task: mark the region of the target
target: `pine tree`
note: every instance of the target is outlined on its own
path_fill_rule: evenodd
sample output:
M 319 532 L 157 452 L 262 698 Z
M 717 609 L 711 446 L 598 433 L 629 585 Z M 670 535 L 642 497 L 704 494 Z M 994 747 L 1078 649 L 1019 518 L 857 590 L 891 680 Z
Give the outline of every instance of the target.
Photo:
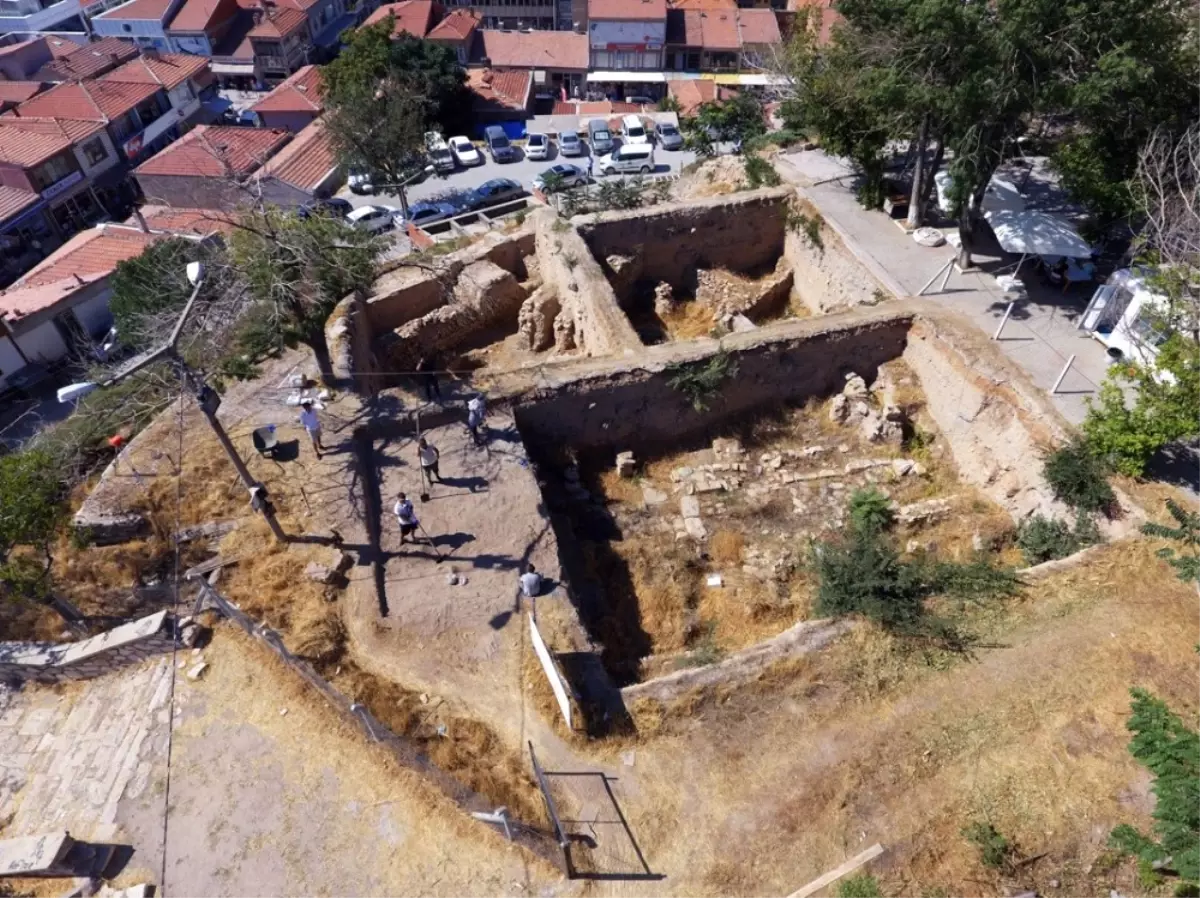
M 1185 881 L 1200 881 L 1200 733 L 1191 729 L 1159 699 L 1142 689 L 1134 687 L 1131 715 L 1126 727 L 1135 734 L 1129 746 L 1130 753 L 1154 774 L 1153 790 L 1157 799 L 1154 814 L 1154 839 L 1125 823 L 1116 827 L 1109 838 L 1113 847 L 1134 855 L 1147 862 L 1161 862 L 1163 868 L 1175 871 Z
M 1178 525 L 1174 527 L 1152 522 L 1143 525 L 1142 532 L 1147 535 L 1177 541 L 1183 546 L 1186 553 L 1177 555 L 1175 548 L 1167 547 L 1160 550 L 1157 554 L 1175 568 L 1179 579 L 1185 582 L 1200 581 L 1200 513 L 1188 511 L 1169 498 L 1166 503 L 1168 512 Z

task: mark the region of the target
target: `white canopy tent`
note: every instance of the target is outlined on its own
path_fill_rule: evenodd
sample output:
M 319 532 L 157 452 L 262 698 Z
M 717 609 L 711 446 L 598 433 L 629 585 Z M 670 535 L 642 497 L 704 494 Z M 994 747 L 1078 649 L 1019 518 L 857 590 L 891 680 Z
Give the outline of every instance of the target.
M 1092 255 L 1091 247 L 1070 223 L 1063 219 L 1047 213 L 1030 210 L 1017 211 L 1002 209 L 993 211 L 985 211 L 984 217 L 992 228 L 999 244 L 1007 252 L 1022 255 L 1022 262 L 1029 255 L 1085 259 Z

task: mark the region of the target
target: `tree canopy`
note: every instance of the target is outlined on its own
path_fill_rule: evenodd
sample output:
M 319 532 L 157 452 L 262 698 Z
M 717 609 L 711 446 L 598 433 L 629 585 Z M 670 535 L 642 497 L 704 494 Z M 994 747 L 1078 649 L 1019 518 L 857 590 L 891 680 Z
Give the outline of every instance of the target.
M 394 17 L 389 16 L 379 22 L 354 31 L 339 56 L 322 69 L 327 126 L 343 164 L 378 171 L 391 183 L 400 183 L 422 164 L 416 154 L 423 148 L 423 133 L 429 129 L 459 130 L 469 106 L 464 73 L 451 49 L 407 35 L 393 37 Z
M 0 457 L 0 598 L 11 601 L 42 601 L 48 597 L 50 548 L 63 514 L 63 487 L 58 475 L 58 467 L 52 455 L 43 451 L 32 449 Z M 18 554 L 15 550 L 21 547 L 31 550 L 32 554 Z

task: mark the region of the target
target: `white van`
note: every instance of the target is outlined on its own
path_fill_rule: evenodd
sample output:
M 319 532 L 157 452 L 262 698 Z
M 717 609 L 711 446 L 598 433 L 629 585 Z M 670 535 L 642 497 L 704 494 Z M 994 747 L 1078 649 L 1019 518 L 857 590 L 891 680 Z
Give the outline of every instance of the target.
M 641 117 L 632 114 L 622 117 L 622 137 L 624 145 L 649 144 L 649 137 Z
M 611 154 L 599 157 L 596 161 L 597 166 L 602 174 L 611 175 L 621 173 L 633 173 L 650 174 L 655 168 L 655 160 L 652 146 L 646 142 L 641 144 L 624 144 L 620 146 Z

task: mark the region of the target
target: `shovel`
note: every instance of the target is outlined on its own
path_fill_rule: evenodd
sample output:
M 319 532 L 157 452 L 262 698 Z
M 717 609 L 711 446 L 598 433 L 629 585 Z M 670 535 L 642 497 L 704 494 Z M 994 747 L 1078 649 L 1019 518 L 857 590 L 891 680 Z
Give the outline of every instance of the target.
M 424 467 L 421 463 L 419 452 L 418 453 L 418 465 L 420 473 L 421 489 L 419 496 L 420 501 L 425 502 L 430 500 L 429 488 L 427 479 L 424 473 Z M 421 438 L 421 429 L 420 424 L 419 411 L 415 411 L 415 423 L 416 429 L 418 446 Z

